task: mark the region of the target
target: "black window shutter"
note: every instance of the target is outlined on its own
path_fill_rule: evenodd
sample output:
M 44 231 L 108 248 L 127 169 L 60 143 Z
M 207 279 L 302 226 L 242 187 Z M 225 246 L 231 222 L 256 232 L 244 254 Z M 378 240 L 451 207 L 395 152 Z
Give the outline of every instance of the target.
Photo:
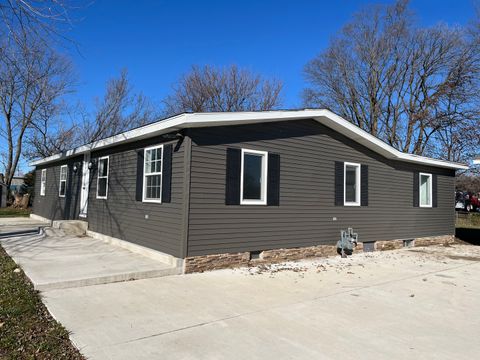
M 137 150 L 137 162 L 136 183 L 136 201 L 142 201 L 143 199 L 143 183 L 144 161 L 144 149 L 141 149 Z
M 227 148 L 226 171 L 226 194 L 225 201 L 226 205 L 240 205 L 240 187 L 241 165 L 241 150 L 233 148 Z
M 268 164 L 267 197 L 267 206 L 279 206 L 280 188 L 280 155 L 278 154 L 268 153 Z
M 162 183 L 162 203 L 171 203 L 171 193 L 172 171 L 172 162 L 173 144 L 164 145 L 163 156 Z
M 361 165 L 361 206 L 368 206 L 368 165 Z
M 415 207 L 419 207 L 419 174 L 418 172 L 414 172 L 413 175 L 413 206 Z
M 438 203 L 437 196 L 438 192 L 437 185 L 438 181 L 437 176 L 438 175 L 434 174 L 432 176 L 432 207 L 438 207 Z
M 335 206 L 343 206 L 344 204 L 344 164 L 345 163 L 336 161 L 335 164 Z

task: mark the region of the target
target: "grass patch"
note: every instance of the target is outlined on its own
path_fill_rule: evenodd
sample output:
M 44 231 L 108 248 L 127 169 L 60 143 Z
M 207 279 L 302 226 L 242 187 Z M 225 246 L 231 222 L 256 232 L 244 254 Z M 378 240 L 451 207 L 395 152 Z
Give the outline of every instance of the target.
M 0 208 L 0 217 L 28 217 L 30 214 L 30 209 L 22 209 L 10 207 L 6 207 L 8 208 Z
M 15 272 L 18 267 L 12 259 L 5 253 L 4 249 L 0 246 L 0 359 L 85 359 L 71 343 L 66 329 L 53 319 L 42 302 L 38 292 L 34 290 L 32 285 L 22 270 Z
M 461 228 L 480 228 L 480 213 L 456 213 L 456 227 Z

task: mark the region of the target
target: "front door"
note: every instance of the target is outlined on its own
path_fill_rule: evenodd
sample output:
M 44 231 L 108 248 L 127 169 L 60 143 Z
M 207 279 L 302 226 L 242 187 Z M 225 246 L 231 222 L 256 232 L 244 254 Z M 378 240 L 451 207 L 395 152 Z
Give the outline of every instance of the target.
M 80 198 L 80 212 L 79 217 L 87 217 L 88 200 L 90 171 L 89 167 L 90 157 L 90 153 L 85 153 L 82 168 L 82 184 Z

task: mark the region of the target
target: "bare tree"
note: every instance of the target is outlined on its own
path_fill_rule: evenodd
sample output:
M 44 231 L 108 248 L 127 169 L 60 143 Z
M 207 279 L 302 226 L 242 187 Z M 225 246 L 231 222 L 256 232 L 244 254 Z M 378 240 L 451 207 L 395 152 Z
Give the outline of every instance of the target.
M 473 193 L 480 193 L 480 176 L 476 176 L 471 174 L 463 174 L 455 178 L 455 186 L 456 190 L 465 191 Z
M 283 85 L 278 81 L 265 79 L 259 75 L 233 65 L 226 68 L 219 68 L 206 65 L 202 67 L 193 66 L 188 74 L 183 75 L 173 89 L 173 93 L 164 99 L 165 111 L 167 115 L 171 115 L 186 112 L 207 112 L 222 111 L 226 112 L 239 111 L 270 110 L 278 107 L 281 102 L 280 96 Z
M 26 145 L 23 152 L 24 157 L 28 159 L 44 158 L 56 154 L 61 153 L 75 146 L 78 142 L 78 135 L 79 127 L 74 123 L 63 121 L 61 118 L 62 114 L 51 118 L 48 114 L 44 117 L 41 117 L 35 124 L 35 128 L 26 139 Z
M 79 122 L 80 134 L 78 141 L 81 143 L 90 143 L 145 124 L 151 121 L 157 117 L 157 111 L 151 102 L 141 93 L 137 94 L 133 92 L 133 88 L 130 83 L 127 70 L 122 70 L 118 78 L 114 78 L 109 80 L 106 85 L 106 93 L 102 99 L 96 99 L 96 105 L 93 115 L 82 115 L 83 120 Z
M 50 40 L 61 38 L 65 39 L 65 32 L 71 28 L 73 22 L 70 14 L 72 9 L 76 10 L 83 6 L 86 1 L 76 0 L 44 0 L 40 1 L 34 0 L 0 0 L 0 35 L 7 37 L 21 43 L 24 38 L 41 42 L 45 45 L 50 45 Z
M 105 96 L 95 101 L 95 109 L 91 112 L 87 111 L 83 104 L 68 108 L 68 116 L 64 113 L 59 117 L 53 118 L 46 113 L 35 125 L 35 130 L 28 139 L 28 147 L 24 153 L 28 159 L 41 158 L 63 152 L 76 146 L 91 143 L 148 123 L 159 117 L 158 112 L 153 104 L 143 94 L 134 92 L 129 80 L 127 70 L 122 70 L 118 78 L 107 80 Z
M 479 145 L 472 142 L 464 143 L 459 149 L 457 138 L 461 139 L 463 130 L 479 128 L 480 110 L 478 103 L 480 92 L 480 45 L 466 28 L 452 27 L 442 24 L 427 28 L 418 27 L 412 20 L 413 16 L 408 8 L 408 1 L 401 0 L 390 6 L 376 6 L 367 8 L 355 16 L 332 41 L 329 47 L 305 66 L 305 75 L 310 85 L 304 92 L 305 105 L 331 108 L 360 127 L 400 150 L 417 154 L 436 154 L 450 160 L 465 160 L 472 148 Z
M 51 50 L 36 43 L 25 40 L 21 43 L 7 41 L 0 49 L 1 53 L 0 60 L 0 110 L 1 114 L 0 135 L 6 140 L 5 169 L 5 181 L 9 187 L 19 162 L 26 138 L 32 133 L 45 118 L 54 116 L 59 110 L 61 97 L 71 89 L 73 82 L 70 62 L 60 56 Z

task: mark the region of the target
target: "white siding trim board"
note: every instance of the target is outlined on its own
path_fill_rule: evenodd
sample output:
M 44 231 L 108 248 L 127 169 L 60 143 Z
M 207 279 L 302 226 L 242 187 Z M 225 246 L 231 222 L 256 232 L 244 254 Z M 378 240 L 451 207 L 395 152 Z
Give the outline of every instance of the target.
M 266 151 L 253 150 L 242 148 L 241 157 L 240 187 L 240 205 L 267 205 L 267 185 L 268 163 L 268 152 Z M 252 199 L 245 199 L 244 188 L 244 165 L 245 155 L 250 155 L 257 155 L 262 157 L 261 182 L 261 192 L 260 199 L 256 200 Z
M 59 186 L 59 197 L 65 198 L 65 197 L 67 190 L 68 169 L 68 167 L 67 165 L 63 165 L 60 167 Z M 62 191 L 62 183 L 64 183 L 63 194 Z M 64 170 L 65 168 L 65 172 Z
M 108 191 L 109 173 L 110 161 L 109 156 L 103 156 L 98 159 L 98 172 L 97 179 L 96 198 L 99 199 L 107 199 L 108 197 Z M 100 179 L 106 179 L 106 184 L 105 195 L 103 196 L 99 196 L 99 185 Z M 102 160 L 107 160 L 106 164 L 107 168 L 107 172 L 105 176 L 100 175 L 100 164 Z
M 144 164 L 143 181 L 142 202 L 158 203 L 162 203 L 163 176 L 164 154 L 164 145 L 162 144 L 148 147 L 144 149 Z M 147 152 L 149 151 L 161 149 L 161 172 L 156 171 L 147 173 Z M 159 198 L 146 198 L 147 182 L 147 176 L 160 176 L 160 185 L 159 194 L 160 194 Z
M 46 173 L 47 169 L 42 169 L 41 172 L 41 181 L 40 196 L 45 196 L 46 188 Z
M 343 186 L 344 198 L 344 206 L 361 206 L 360 200 L 361 192 L 361 178 L 360 174 L 361 170 L 361 164 L 357 163 L 348 162 L 344 162 L 344 182 Z M 347 201 L 347 167 L 355 167 L 355 201 Z
M 432 208 L 433 206 L 433 178 L 432 174 L 428 173 L 424 173 L 420 172 L 419 175 L 419 207 L 424 208 Z M 428 193 L 429 191 L 428 198 L 428 203 L 422 203 L 422 177 L 428 177 Z

